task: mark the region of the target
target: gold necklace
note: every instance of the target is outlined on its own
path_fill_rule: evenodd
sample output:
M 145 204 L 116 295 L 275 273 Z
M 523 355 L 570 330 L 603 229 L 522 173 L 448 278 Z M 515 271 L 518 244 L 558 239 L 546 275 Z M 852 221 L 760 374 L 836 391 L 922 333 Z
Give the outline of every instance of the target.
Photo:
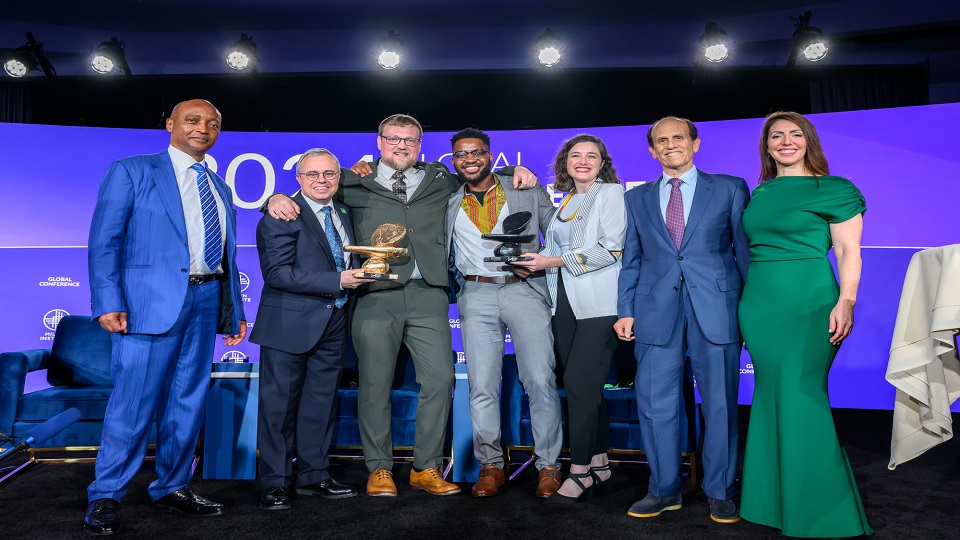
M 577 214 L 579 210 L 579 206 L 568 218 L 564 219 L 561 216 L 562 212 L 566 206 L 575 194 L 575 190 L 568 193 L 568 194 L 562 202 L 557 212 L 556 217 L 557 220 L 564 223 L 568 222 L 574 218 Z

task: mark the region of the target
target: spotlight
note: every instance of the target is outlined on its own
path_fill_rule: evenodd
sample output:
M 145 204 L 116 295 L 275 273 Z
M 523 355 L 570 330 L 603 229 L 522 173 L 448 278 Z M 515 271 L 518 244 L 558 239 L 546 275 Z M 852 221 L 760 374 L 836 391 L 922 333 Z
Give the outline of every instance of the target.
M 249 69 L 252 73 L 256 71 L 256 65 L 259 61 L 257 54 L 257 47 L 251 37 L 242 33 L 240 39 L 231 45 L 226 55 L 225 60 L 228 67 L 237 71 L 244 71 Z
M 719 63 L 725 60 L 729 56 L 729 51 L 726 45 L 726 39 L 727 33 L 714 22 L 708 22 L 703 33 L 700 38 L 701 43 L 703 47 L 703 53 L 706 60 L 712 63 Z
M 99 74 L 104 75 L 117 71 L 122 72 L 129 77 L 131 74 L 125 58 L 125 43 L 113 37 L 109 41 L 101 42 L 96 49 L 91 57 L 90 66 L 93 71 Z
M 16 48 L 11 54 L 4 59 L 3 67 L 8 76 L 18 78 L 24 77 L 33 71 L 39 68 L 43 71 L 46 77 L 51 79 L 56 77 L 56 72 L 52 65 L 46 57 L 43 51 L 43 44 L 36 41 L 32 33 L 26 32 L 27 44 Z
M 534 45 L 539 63 L 545 67 L 552 67 L 558 64 L 562 58 L 564 50 L 564 44 L 557 34 L 553 32 L 550 28 L 546 28 L 544 33 L 535 40 Z
M 820 29 L 809 25 L 812 15 L 812 11 L 807 11 L 798 18 L 790 17 L 796 28 L 793 34 L 793 47 L 788 62 L 788 66 L 794 66 L 801 55 L 806 61 L 815 62 L 822 60 L 827 55 L 829 48 L 823 37 Z
M 395 69 L 400 65 L 401 60 L 401 56 L 405 49 L 404 43 L 394 31 L 389 31 L 387 36 L 379 41 L 378 48 L 378 52 L 377 63 L 384 69 L 390 70 Z
M 4 63 L 4 69 L 7 74 L 12 77 L 19 78 L 26 76 L 30 72 L 37 68 L 38 64 L 33 54 L 24 45 L 14 50 L 14 52 L 8 57 Z

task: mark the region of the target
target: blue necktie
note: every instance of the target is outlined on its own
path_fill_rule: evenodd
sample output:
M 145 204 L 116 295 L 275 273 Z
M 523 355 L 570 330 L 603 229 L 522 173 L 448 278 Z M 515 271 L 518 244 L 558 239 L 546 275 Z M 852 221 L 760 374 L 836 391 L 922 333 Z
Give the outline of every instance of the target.
M 222 236 L 216 202 L 207 181 L 207 172 L 203 164 L 197 163 L 190 167 L 197 172 L 197 183 L 204 228 L 204 250 L 203 259 L 210 271 L 214 273 L 220 265 L 223 253 Z
M 343 245 L 332 219 L 332 211 L 330 206 L 323 206 L 320 211 L 324 214 L 324 231 L 329 245 L 334 257 L 337 271 L 341 272 L 345 270 L 345 265 Z M 336 307 L 340 308 L 347 303 L 347 292 L 343 289 L 340 296 L 335 302 Z

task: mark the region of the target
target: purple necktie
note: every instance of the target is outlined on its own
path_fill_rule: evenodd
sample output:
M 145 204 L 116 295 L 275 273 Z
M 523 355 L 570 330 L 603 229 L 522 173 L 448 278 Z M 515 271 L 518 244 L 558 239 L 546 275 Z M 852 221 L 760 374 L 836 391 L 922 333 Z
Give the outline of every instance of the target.
M 685 227 L 682 194 L 680 190 L 680 185 L 683 181 L 678 178 L 672 178 L 668 181 L 672 187 L 668 204 L 666 209 L 665 220 L 667 229 L 677 248 L 679 249 L 683 239 Z

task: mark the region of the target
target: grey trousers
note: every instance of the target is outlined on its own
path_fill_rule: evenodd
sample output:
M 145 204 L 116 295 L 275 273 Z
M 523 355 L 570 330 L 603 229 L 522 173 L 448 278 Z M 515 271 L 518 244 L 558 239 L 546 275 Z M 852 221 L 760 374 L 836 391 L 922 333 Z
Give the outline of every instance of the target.
M 471 417 L 473 426 L 475 458 L 482 464 L 504 467 L 501 437 L 500 390 L 505 331 L 509 327 L 516 353 L 519 377 L 528 396 L 538 469 L 547 466 L 557 466 L 562 442 L 561 410 L 554 374 L 555 363 L 550 309 L 545 299 L 525 283 L 497 284 L 466 282 L 458 298 L 458 302 L 469 383 Z
M 416 414 L 414 456 L 413 466 L 418 470 L 440 467 L 442 462 L 444 437 L 451 406 L 454 375 L 447 295 L 443 289 L 429 286 L 421 280 L 411 280 L 402 288 L 374 292 L 358 298 L 352 321 L 352 337 L 358 356 L 359 385 L 358 394 L 358 420 L 365 461 L 369 470 L 391 469 L 393 465 L 391 391 L 400 343 L 404 343 L 410 350 L 420 388 Z

